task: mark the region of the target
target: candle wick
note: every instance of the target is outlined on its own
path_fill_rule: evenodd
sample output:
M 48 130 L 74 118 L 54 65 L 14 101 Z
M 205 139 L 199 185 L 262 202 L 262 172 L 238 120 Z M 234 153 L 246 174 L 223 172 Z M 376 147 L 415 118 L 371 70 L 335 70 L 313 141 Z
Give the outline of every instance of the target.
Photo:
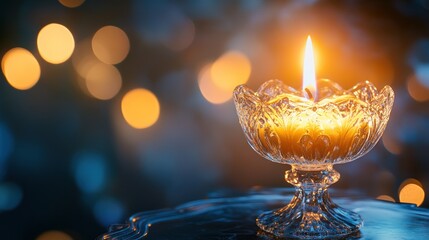
M 313 94 L 311 92 L 308 88 L 306 88 L 304 89 L 307 95 L 307 98 L 311 100 L 314 100 Z

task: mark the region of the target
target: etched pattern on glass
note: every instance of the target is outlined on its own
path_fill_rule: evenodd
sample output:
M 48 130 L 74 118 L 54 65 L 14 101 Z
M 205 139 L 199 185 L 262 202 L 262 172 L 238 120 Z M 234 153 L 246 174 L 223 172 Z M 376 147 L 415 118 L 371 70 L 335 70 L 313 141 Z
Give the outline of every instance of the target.
M 317 169 L 319 165 L 343 163 L 353 160 L 367 153 L 377 142 L 385 129 L 393 103 L 394 95 L 393 90 L 387 85 L 379 93 L 372 83 L 367 81 L 359 84 L 349 90 L 344 90 L 338 85 L 326 79 L 318 80 L 319 92 L 317 101 L 306 99 L 301 91 L 298 91 L 278 80 L 271 80 L 265 83 L 255 92 L 243 85 L 236 88 L 234 92 L 234 99 L 241 126 L 251 147 L 262 156 L 272 161 L 287 164 L 297 165 L 307 169 L 313 168 Z

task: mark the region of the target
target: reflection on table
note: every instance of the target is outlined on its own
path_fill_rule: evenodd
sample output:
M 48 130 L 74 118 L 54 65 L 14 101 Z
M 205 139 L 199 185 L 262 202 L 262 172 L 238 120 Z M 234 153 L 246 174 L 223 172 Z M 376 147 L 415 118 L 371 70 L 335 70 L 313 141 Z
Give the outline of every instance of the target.
M 282 207 L 289 202 L 295 190 L 289 188 L 283 189 L 261 189 L 251 190 L 245 194 L 229 193 L 214 193 L 207 199 L 190 202 L 173 209 L 149 211 L 135 214 L 129 218 L 129 222 L 111 226 L 107 234 L 100 235 L 98 239 L 191 239 L 278 239 L 259 230 L 255 223 L 256 217 L 264 211 Z M 364 227 L 358 233 L 348 237 L 350 239 L 429 239 L 429 209 L 418 208 L 414 205 L 394 203 L 371 199 L 357 192 L 343 191 L 332 191 L 332 195 L 336 203 L 341 206 L 359 213 L 364 218 Z

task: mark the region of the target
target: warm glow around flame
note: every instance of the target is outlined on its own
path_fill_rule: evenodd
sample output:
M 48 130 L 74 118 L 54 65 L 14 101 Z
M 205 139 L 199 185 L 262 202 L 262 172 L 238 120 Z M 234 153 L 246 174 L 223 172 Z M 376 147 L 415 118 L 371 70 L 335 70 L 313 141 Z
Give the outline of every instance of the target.
M 302 88 L 304 92 L 305 97 L 309 99 L 316 99 L 317 97 L 316 75 L 315 70 L 315 64 L 312 43 L 311 38 L 312 37 L 308 36 L 306 44 L 304 59 L 303 74 L 303 86 Z

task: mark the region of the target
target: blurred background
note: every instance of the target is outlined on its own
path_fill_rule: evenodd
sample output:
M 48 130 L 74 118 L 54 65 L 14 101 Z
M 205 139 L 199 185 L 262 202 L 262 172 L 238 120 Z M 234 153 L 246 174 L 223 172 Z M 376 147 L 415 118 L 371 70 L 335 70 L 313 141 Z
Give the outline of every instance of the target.
M 358 1 L 354 0 L 297 0 L 293 1 L 229 0 L 17 0 L 0 3 L 0 48 L 2 73 L 0 78 L 0 230 L 2 239 L 27 239 L 50 240 L 91 239 L 104 232 L 109 224 L 123 222 L 135 212 L 175 206 L 188 201 L 203 198 L 214 191 L 243 190 L 254 186 L 285 187 L 284 173 L 289 167 L 269 162 L 256 154 L 247 144 L 239 124 L 231 98 L 233 87 L 245 83 L 254 89 L 269 79 L 279 79 L 298 89 L 301 83 L 303 53 L 307 34 L 312 36 L 316 57 L 317 77 L 333 79 L 345 88 L 368 79 L 379 88 L 389 84 L 395 89 L 396 97 L 391 119 L 382 139 L 373 150 L 358 161 L 336 167 L 343 176 L 334 188 L 361 191 L 370 197 L 399 202 L 409 202 L 429 208 L 425 191 L 429 191 L 429 45 L 429 0 Z

